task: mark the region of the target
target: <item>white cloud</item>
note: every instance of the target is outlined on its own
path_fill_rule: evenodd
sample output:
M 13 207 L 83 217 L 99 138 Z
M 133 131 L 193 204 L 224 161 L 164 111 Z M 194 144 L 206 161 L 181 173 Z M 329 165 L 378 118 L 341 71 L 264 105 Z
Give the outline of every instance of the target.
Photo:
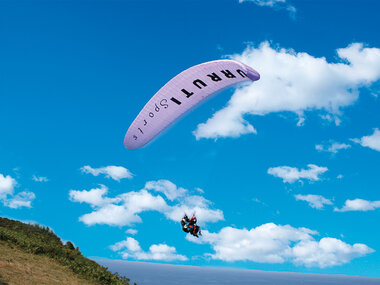
M 186 190 L 182 188 L 177 188 L 177 186 L 173 183 L 167 180 L 159 180 L 157 181 L 150 181 L 146 183 L 145 188 L 145 189 L 150 190 L 155 190 L 155 191 L 164 193 L 167 198 L 172 201 L 186 194 L 187 190 Z
M 256 133 L 255 128 L 245 119 L 245 115 L 264 115 L 272 113 L 289 112 L 296 114 L 298 118 L 305 118 L 305 112 L 318 111 L 322 114 L 330 116 L 334 121 L 338 122 L 343 108 L 352 105 L 358 98 L 359 94 L 358 89 L 363 86 L 368 86 L 380 79 L 380 48 L 364 48 L 363 44 L 355 43 L 336 51 L 341 62 L 333 63 L 328 63 L 325 58 L 317 58 L 308 54 L 285 49 L 273 49 L 268 42 L 262 42 L 258 48 L 249 47 L 241 54 L 232 55 L 231 58 L 238 60 L 256 69 L 261 75 L 261 79 L 251 84 L 247 84 L 237 88 L 225 108 L 218 111 L 204 123 L 199 124 L 194 132 L 197 139 L 204 138 L 237 137 L 244 134 Z
M 195 190 L 200 193 L 203 194 L 204 194 L 204 190 L 198 187 L 196 187 Z
M 23 191 L 25 192 L 21 192 L 11 197 L 10 199 L 4 200 L 4 205 L 10 208 L 16 209 L 18 208 L 25 207 L 29 208 L 33 207 L 31 205 L 32 202 L 35 198 L 35 194 L 31 192 L 27 192 Z
M 101 205 L 109 202 L 107 198 L 102 197 L 108 192 L 108 188 L 104 185 L 100 185 L 100 188 L 95 188 L 88 191 L 84 190 L 80 191 L 74 190 L 70 190 L 69 195 L 70 200 L 73 201 L 83 203 L 87 203 L 94 207 L 95 206 L 101 206 Z
M 252 2 L 257 5 L 260 6 L 264 7 L 268 7 L 276 9 L 284 9 L 288 10 L 291 14 L 293 17 L 296 10 L 296 8 L 290 4 L 285 0 L 239 0 L 239 3 L 248 2 Z
M 184 213 L 191 214 L 195 212 L 201 225 L 203 225 L 208 222 L 215 222 L 224 219 L 222 210 L 212 209 L 212 203 L 203 197 L 198 195 L 191 195 L 188 190 L 179 187 L 167 180 L 159 180 L 157 181 L 151 181 L 146 184 L 145 188 L 137 192 L 133 191 L 118 195 L 112 198 L 106 196 L 108 189 L 102 185 L 101 188 L 79 191 L 71 190 L 69 194 L 70 200 L 74 202 L 82 202 L 90 204 L 95 210 L 82 216 L 78 219 L 88 225 L 105 224 L 115 226 L 123 226 L 143 222 L 139 214 L 148 211 L 156 211 L 161 213 L 167 218 L 176 222 L 180 220 Z M 148 190 L 152 190 L 164 194 L 164 196 L 151 194 Z M 178 191 L 177 195 L 174 191 Z M 181 197 L 181 199 L 176 198 Z
M 324 206 L 325 205 L 331 205 L 333 204 L 331 200 L 327 199 L 320 195 L 315 195 L 311 194 L 305 195 L 298 194 L 294 196 L 296 200 L 298 200 L 305 201 L 309 203 L 310 207 L 318 209 L 322 209 Z
M 170 261 L 179 260 L 184 261 L 189 259 L 185 256 L 176 253 L 175 247 L 169 246 L 165 244 L 154 244 L 150 246 L 148 251 L 143 251 L 136 239 L 127 236 L 127 239 L 123 241 L 117 243 L 109 247 L 114 251 L 117 252 L 125 259 L 131 258 L 139 260 L 151 260 Z
M 334 266 L 344 264 L 350 262 L 353 258 L 361 257 L 375 251 L 364 244 L 356 243 L 352 245 L 346 243 L 338 239 L 327 237 L 328 238 L 323 238 L 319 241 L 301 241 L 292 248 L 292 258 L 294 263 L 298 265 L 304 265 L 308 267 L 312 267 L 316 266 L 321 268 Z
M 122 226 L 129 225 L 133 223 L 139 223 L 142 221 L 140 217 L 134 213 L 130 211 L 123 206 L 122 205 L 108 204 L 97 209 L 90 213 L 83 215 L 78 219 L 87 225 L 104 224 L 112 226 Z
M 317 145 L 315 146 L 316 150 L 321 151 L 325 150 L 324 149 L 323 145 Z
M 80 221 L 81 221 L 88 225 L 101 224 L 105 224 L 115 226 L 119 226 L 130 225 L 134 223 L 138 223 L 142 221 L 139 214 L 145 211 L 155 211 L 164 212 L 169 208 L 165 201 L 161 196 L 153 196 L 145 190 L 142 190 L 138 192 L 130 192 L 119 195 L 115 198 L 111 199 L 104 199 L 108 202 L 104 205 L 100 205 L 92 212 L 84 215 L 80 217 Z
M 347 149 L 351 147 L 351 145 L 343 143 L 331 142 L 328 144 L 324 144 L 326 145 L 320 144 L 319 144 L 315 146 L 316 150 L 321 151 L 327 152 L 336 153 L 340 150 L 342 150 Z
M 31 192 L 24 191 L 16 194 L 14 193 L 14 189 L 17 185 L 17 181 L 9 175 L 5 176 L 2 174 L 0 174 L 0 202 L 2 202 L 4 206 L 15 209 L 25 207 L 31 208 L 31 203 L 35 198 L 35 194 Z
M 33 175 L 32 179 L 37 182 L 47 182 L 50 180 L 46 177 Z
M 294 167 L 284 166 L 269 168 L 267 173 L 276 177 L 282 178 L 284 183 L 293 183 L 296 181 L 303 179 L 311 180 L 312 181 L 316 181 L 320 180 L 320 175 L 321 175 L 329 169 L 325 167 L 320 167 L 316 165 L 312 164 L 307 165 L 309 169 L 304 169 L 298 170 L 298 169 Z
M 98 168 L 91 168 L 93 167 L 86 165 L 88 166 L 83 166 L 81 169 L 82 172 L 91 174 L 95 176 L 97 176 L 100 174 L 105 174 L 107 178 L 111 178 L 117 181 L 119 181 L 124 178 L 132 179 L 133 175 L 129 170 L 121 166 L 109 166 Z
M 115 251 L 119 251 L 122 249 L 126 249 L 130 251 L 141 251 L 141 247 L 139 245 L 138 241 L 133 238 L 129 237 L 127 237 L 127 239 L 123 241 L 118 242 L 115 244 L 110 246 L 111 250 Z
M 13 195 L 14 191 L 14 187 L 17 185 L 17 181 L 9 175 L 5 176 L 2 174 L 0 174 L 0 200 L 3 199 L 4 199 L 8 196 L 6 195 Z
M 360 139 L 353 139 L 351 140 L 360 144 L 365 147 L 368 147 L 377 151 L 380 151 L 380 130 L 376 128 L 375 128 L 373 134 L 368 136 L 364 136 Z
M 354 258 L 366 255 L 374 251 L 366 245 L 357 243 L 352 246 L 338 239 L 327 237 L 318 241 L 312 236 L 319 233 L 306 228 L 295 228 L 289 225 L 282 226 L 271 223 L 267 223 L 252 229 L 240 229 L 229 227 L 222 228 L 219 233 L 211 233 L 207 231 L 203 231 L 203 236 L 201 242 L 210 244 L 215 252 L 208 254 L 211 258 L 230 262 L 239 261 L 250 261 L 264 263 L 278 263 L 291 262 L 298 265 L 303 265 L 309 267 L 316 266 L 321 268 L 343 264 L 348 262 Z
M 337 211 L 341 212 L 352 211 L 367 211 L 374 210 L 378 208 L 380 208 L 380 201 L 369 201 L 361 199 L 356 199 L 352 200 L 346 200 L 345 204 L 342 209 L 335 208 L 334 210 Z
M 319 115 L 321 119 L 328 121 L 330 123 L 335 123 L 336 126 L 339 126 L 341 123 L 341 119 L 339 117 L 329 114 L 321 114 Z
M 124 232 L 131 235 L 135 235 L 139 232 L 135 229 L 129 229 Z
M 195 213 L 198 220 L 198 224 L 202 226 L 209 222 L 216 222 L 224 219 L 223 212 L 218 209 L 211 209 L 212 204 L 213 203 L 201 196 L 197 195 L 190 195 L 185 197 L 178 203 L 172 206 L 164 213 L 166 217 L 174 221 L 179 221 L 182 217 L 184 213 L 191 214 Z

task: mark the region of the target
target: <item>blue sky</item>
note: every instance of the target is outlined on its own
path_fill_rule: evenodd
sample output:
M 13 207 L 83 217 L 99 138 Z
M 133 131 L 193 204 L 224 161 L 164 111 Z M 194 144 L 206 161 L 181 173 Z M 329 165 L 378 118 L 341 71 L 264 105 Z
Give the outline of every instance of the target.
M 39 223 L 50 227 L 65 240 L 72 240 L 86 256 L 191 265 L 245 268 L 266 270 L 379 276 L 380 257 L 379 202 L 380 117 L 379 113 L 380 46 L 377 12 L 380 7 L 376 1 L 223 1 L 0 1 L 0 119 L 2 123 L 0 145 L 0 216 Z M 255 68 L 261 75 L 260 81 L 244 87 L 227 89 L 186 116 L 152 143 L 141 149 L 130 151 L 123 147 L 123 138 L 130 124 L 143 106 L 160 87 L 181 71 L 196 64 L 222 58 L 235 58 Z M 177 220 L 184 210 L 197 212 L 205 236 L 198 240 L 185 236 Z

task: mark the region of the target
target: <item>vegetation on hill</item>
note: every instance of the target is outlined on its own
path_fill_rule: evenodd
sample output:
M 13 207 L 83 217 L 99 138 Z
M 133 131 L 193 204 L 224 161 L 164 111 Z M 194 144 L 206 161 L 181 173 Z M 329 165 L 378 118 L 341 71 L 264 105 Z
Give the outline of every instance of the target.
M 6 242 L 0 240 L 0 285 L 60 285 L 64 284 L 77 285 L 94 285 L 97 283 L 80 277 L 67 267 L 60 264 L 56 261 L 46 256 L 29 253 L 22 251 L 15 246 L 11 246 Z
M 0 217 L 0 245 L 10 248 L 14 248 L 18 251 L 35 255 L 54 260 L 60 265 L 72 272 L 80 278 L 89 281 L 94 284 L 106 284 L 129 285 L 129 279 L 125 277 L 120 276 L 116 273 L 112 273 L 106 268 L 87 258 L 82 255 L 78 247 L 76 249 L 70 241 L 63 244 L 61 240 L 50 228 L 41 226 L 36 224 L 28 224 Z

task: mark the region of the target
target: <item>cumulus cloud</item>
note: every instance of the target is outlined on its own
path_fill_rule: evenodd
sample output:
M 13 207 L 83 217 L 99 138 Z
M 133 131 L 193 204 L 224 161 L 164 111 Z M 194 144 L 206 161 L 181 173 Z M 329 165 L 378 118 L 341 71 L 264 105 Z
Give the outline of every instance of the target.
M 287 49 L 273 49 L 268 42 L 262 42 L 259 47 L 249 47 L 241 54 L 232 55 L 231 58 L 238 60 L 256 69 L 261 75 L 261 79 L 251 84 L 244 85 L 236 89 L 226 107 L 216 112 L 204 123 L 199 124 L 194 132 L 197 139 L 204 138 L 237 137 L 244 134 L 256 133 L 254 126 L 246 120 L 246 115 L 263 115 L 282 112 L 291 112 L 299 118 L 305 118 L 306 112 L 316 111 L 338 123 L 343 108 L 352 105 L 358 98 L 359 94 L 358 89 L 363 86 L 369 86 L 380 78 L 380 48 L 366 48 L 360 43 L 354 43 L 345 48 L 338 49 L 337 54 L 340 62 L 330 63 L 324 58 L 318 58 L 308 54 Z
M 189 259 L 186 256 L 177 254 L 175 247 L 169 246 L 165 244 L 154 244 L 150 246 L 148 251 L 143 251 L 139 244 L 137 240 L 131 237 L 127 237 L 127 239 L 110 246 L 111 250 L 119 253 L 125 260 L 130 258 L 140 260 L 151 260 L 170 261 L 179 260 L 184 261 Z
M 33 175 L 32 178 L 34 181 L 39 182 L 47 182 L 50 180 L 46 177 Z
M 100 174 L 104 174 L 107 178 L 111 178 L 117 181 L 119 181 L 122 179 L 126 178 L 130 179 L 134 176 L 133 175 L 129 170 L 121 166 L 109 166 L 98 168 L 92 168 L 92 167 L 88 165 L 81 167 L 81 171 L 84 173 L 88 173 L 97 176 Z
M 78 219 L 88 225 L 101 224 L 105 224 L 113 226 L 120 226 L 129 225 L 142 222 L 141 218 L 139 214 L 146 211 L 152 211 L 165 212 L 169 207 L 161 196 L 153 196 L 145 190 L 135 192 L 134 191 L 119 195 L 115 198 L 111 199 L 107 198 L 108 202 L 95 208 L 93 212 L 83 215 Z
M 248 2 L 252 2 L 257 5 L 263 7 L 268 7 L 276 9 L 285 9 L 290 12 L 290 13 L 293 17 L 296 11 L 296 8 L 290 4 L 285 0 L 239 0 L 239 3 Z
M 109 188 L 104 185 L 100 185 L 100 188 L 95 188 L 88 191 L 86 190 L 70 190 L 69 195 L 70 200 L 73 201 L 83 203 L 87 203 L 94 207 L 95 206 L 100 206 L 104 204 L 109 202 L 109 199 L 104 198 L 104 195 L 108 193 L 108 189 Z
M 177 186 L 173 183 L 167 180 L 159 180 L 157 181 L 150 181 L 146 183 L 145 188 L 145 189 L 149 190 L 153 190 L 158 192 L 162 192 L 169 200 L 173 201 L 173 200 L 185 195 L 187 191 L 181 187 L 177 188 Z
M 15 209 L 23 207 L 27 207 L 30 208 L 32 202 L 35 198 L 35 194 L 31 192 L 25 191 L 15 194 L 14 188 L 17 186 L 17 181 L 9 175 L 5 176 L 2 174 L 0 174 L 0 202 L 2 202 L 4 206 Z
M 10 208 L 16 209 L 18 208 L 25 207 L 29 208 L 33 207 L 31 205 L 32 202 L 35 198 L 35 194 L 31 192 L 29 192 L 23 191 L 13 196 L 9 199 L 4 200 L 4 205 Z
M 321 209 L 325 206 L 323 205 L 331 205 L 333 204 L 331 200 L 327 199 L 320 195 L 316 195 L 310 194 L 306 195 L 298 194 L 294 196 L 296 200 L 307 201 L 310 206 L 311 207 L 317 209 Z
M 374 210 L 378 208 L 380 208 L 380 201 L 369 201 L 361 199 L 356 199 L 352 200 L 346 200 L 345 204 L 341 209 L 337 208 L 334 209 L 334 210 L 339 212 L 354 211 L 369 211 Z
M 181 219 L 184 213 L 196 213 L 198 220 L 198 224 L 202 226 L 209 222 L 216 222 L 224 219 L 223 212 L 218 209 L 212 209 L 212 202 L 206 199 L 202 196 L 196 195 L 189 195 L 184 197 L 177 203 L 172 206 L 164 213 L 166 217 L 174 221 Z
M 295 167 L 284 166 L 269 168 L 267 173 L 276 177 L 282 178 L 284 183 L 293 183 L 300 180 L 305 179 L 312 181 L 316 181 L 320 180 L 320 175 L 321 175 L 329 169 L 325 167 L 321 167 L 313 164 L 309 164 L 307 165 L 309 169 L 303 169 L 299 170 Z
M 358 143 L 365 147 L 368 147 L 374 150 L 379 151 L 380 151 L 380 133 L 379 129 L 375 128 L 373 134 L 368 136 L 364 136 L 360 139 L 352 139 L 353 141 Z
M 272 223 L 268 223 L 251 229 L 241 229 L 229 227 L 224 227 L 217 233 L 211 233 L 207 231 L 203 231 L 202 243 L 210 244 L 215 252 L 208 254 L 212 259 L 221 260 L 229 262 L 242 261 L 250 261 L 264 263 L 278 263 L 291 262 L 295 264 L 310 267 L 320 267 L 322 268 L 347 263 L 354 258 L 360 257 L 375 251 L 366 245 L 358 243 L 351 245 L 344 242 L 338 239 L 328 237 L 317 240 L 312 236 L 319 233 L 306 228 L 295 228 L 289 225 L 282 226 Z
M 296 244 L 292 249 L 292 254 L 293 262 L 298 265 L 304 265 L 308 267 L 316 266 L 321 268 L 334 266 L 344 264 L 350 262 L 352 259 L 366 255 L 375 251 L 364 244 L 356 243 L 352 245 L 346 243 L 338 239 L 327 237 L 328 238 L 323 238 L 319 241 L 302 241 Z
M 141 248 L 137 240 L 133 238 L 129 237 L 127 237 L 127 239 L 123 241 L 118 242 L 115 244 L 110 246 L 111 250 L 115 251 L 119 251 L 123 249 L 127 249 L 130 251 L 141 251 Z
M 351 147 L 351 145 L 343 143 L 333 142 L 328 143 L 330 144 L 318 144 L 315 146 L 316 150 L 321 151 L 334 153 L 334 154 L 341 150 L 347 149 Z
M 91 212 L 83 215 L 78 219 L 88 225 L 105 224 L 115 226 L 133 225 L 131 224 L 142 222 L 140 214 L 147 211 L 154 211 L 162 213 L 165 217 L 176 222 L 182 218 L 183 213 L 191 213 L 196 212 L 197 216 L 202 224 L 209 222 L 215 222 L 224 219 L 222 210 L 217 209 L 213 209 L 210 201 L 199 195 L 193 195 L 187 190 L 177 186 L 173 183 L 167 180 L 160 180 L 156 181 L 150 181 L 146 183 L 145 188 L 138 191 L 132 191 L 118 195 L 112 198 L 107 196 L 108 188 L 102 184 L 100 188 L 78 191 L 73 189 L 69 193 L 70 201 L 90 204 L 95 209 Z M 163 196 L 154 194 L 158 192 L 164 194 Z M 153 194 L 149 191 L 155 192 Z
M 0 174 L 0 200 L 3 199 L 4 199 L 8 196 L 6 195 L 13 195 L 14 191 L 14 187 L 17 185 L 17 181 L 9 175 L 5 176 L 2 174 Z

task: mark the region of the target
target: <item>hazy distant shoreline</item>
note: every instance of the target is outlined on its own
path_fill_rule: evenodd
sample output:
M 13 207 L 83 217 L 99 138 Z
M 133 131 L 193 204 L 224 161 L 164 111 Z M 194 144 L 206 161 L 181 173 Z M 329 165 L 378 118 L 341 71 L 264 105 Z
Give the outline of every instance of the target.
M 380 284 L 380 277 L 367 277 L 343 275 L 330 275 L 324 274 L 302 273 L 273 272 L 265 271 L 242 269 L 205 267 L 181 265 L 176 265 L 142 262 L 118 260 L 96 259 L 98 263 L 109 268 L 112 271 L 131 278 L 131 283 L 135 282 L 139 285 L 191 285 L 195 284 L 200 285 L 223 285 L 232 284 L 245 285 L 252 284 L 256 285 L 267 284 L 281 284 L 298 285 L 296 284 L 309 285 L 323 284 L 332 285 L 352 285 L 356 284 L 365 285 Z

